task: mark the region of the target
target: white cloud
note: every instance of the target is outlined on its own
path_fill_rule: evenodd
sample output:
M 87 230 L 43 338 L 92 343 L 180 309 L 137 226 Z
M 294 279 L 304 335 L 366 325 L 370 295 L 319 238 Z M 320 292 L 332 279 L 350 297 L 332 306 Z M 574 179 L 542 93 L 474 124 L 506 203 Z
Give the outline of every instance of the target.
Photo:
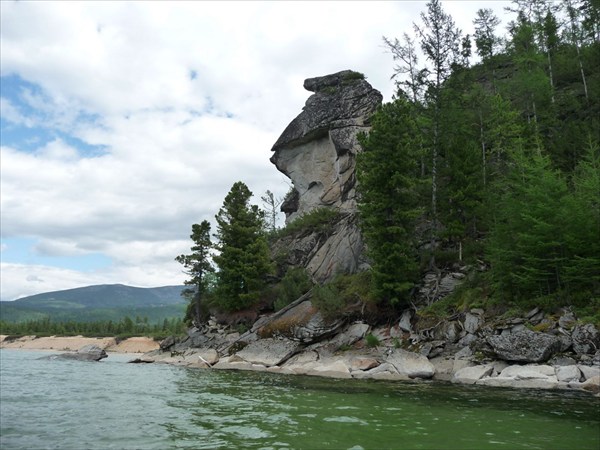
M 28 83 L 10 95 L 3 93 L 0 105 L 3 120 L 11 127 L 25 127 L 32 133 L 27 139 L 30 151 L 25 151 L 17 140 L 1 147 L 2 236 L 35 238 L 37 253 L 63 257 L 100 253 L 114 261 L 111 267 L 95 272 L 74 271 L 16 261 L 2 262 L 2 299 L 89 284 L 119 282 L 143 286 L 180 283 L 184 278 L 173 257 L 189 250 L 190 225 L 205 219 L 212 221 L 232 183 L 242 179 L 255 194 L 255 204 L 267 189 L 282 197 L 288 189 L 285 179 L 270 162 L 270 148 L 287 124 L 300 112 L 309 93 L 302 88 L 303 79 L 350 68 L 365 73 L 369 82 L 389 100 L 393 92 L 391 56 L 383 49 L 381 36 L 394 37 L 411 30 L 425 2 L 1 2 L 0 7 L 0 72 L 3 77 L 17 76 Z M 477 8 L 500 2 L 444 2 L 462 28 L 469 24 Z M 42 127 L 51 137 L 48 143 L 34 132 Z

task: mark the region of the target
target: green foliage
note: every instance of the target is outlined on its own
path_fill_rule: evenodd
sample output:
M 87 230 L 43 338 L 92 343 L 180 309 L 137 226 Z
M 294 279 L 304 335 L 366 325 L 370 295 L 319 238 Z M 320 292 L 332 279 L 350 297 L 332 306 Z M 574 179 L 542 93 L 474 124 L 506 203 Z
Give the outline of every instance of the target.
M 336 209 L 321 207 L 323 208 L 317 208 L 298 217 L 283 228 L 277 231 L 274 236 L 276 238 L 280 238 L 294 234 L 299 233 L 325 232 L 330 229 L 331 225 L 340 219 L 340 214 Z
M 422 211 L 419 207 L 417 149 L 417 127 L 414 120 L 412 106 L 405 100 L 399 99 L 394 102 L 383 106 L 372 118 L 373 127 L 368 135 L 363 135 L 359 138 L 364 151 L 357 157 L 357 175 L 360 198 L 359 208 L 361 220 L 360 225 L 367 243 L 369 255 L 372 261 L 373 294 L 378 300 L 394 305 L 407 301 L 418 274 L 418 260 L 414 241 L 415 237 L 415 221 Z
M 312 288 L 313 284 L 304 268 L 289 268 L 284 276 L 275 288 L 277 296 L 274 305 L 275 310 L 279 310 L 296 300 Z
M 344 76 L 343 81 L 345 83 L 349 83 L 356 80 L 364 80 L 366 76 L 362 73 L 354 71 L 350 71 L 349 73 Z
M 179 255 L 174 259 L 183 265 L 187 269 L 186 273 L 191 277 L 184 284 L 194 287 L 191 289 L 187 289 L 182 292 L 183 296 L 189 299 L 189 303 L 194 306 L 186 308 L 186 314 L 184 320 L 189 324 L 193 323 L 200 324 L 202 321 L 201 306 L 202 300 L 207 289 L 207 282 L 206 275 L 215 271 L 210 262 L 210 251 L 212 248 L 210 237 L 210 223 L 205 220 L 200 224 L 193 224 L 191 238 L 194 244 L 191 248 L 192 253 L 188 255 Z
M 380 345 L 380 340 L 375 336 L 371 333 L 370 333 L 365 336 L 366 345 L 370 348 L 374 348 Z
M 362 272 L 357 274 L 347 275 L 337 275 L 330 283 L 323 285 L 318 285 L 314 287 L 311 301 L 314 306 L 318 308 L 322 315 L 327 319 L 333 319 L 341 315 L 356 314 L 361 314 L 367 304 L 373 303 L 373 299 L 371 291 L 371 272 Z
M 503 294 L 513 299 L 538 298 L 558 292 L 568 293 L 573 292 L 595 292 L 600 285 L 600 216 L 599 212 L 600 177 L 598 147 L 593 146 L 587 160 L 582 161 L 573 179 L 575 190 L 570 190 L 565 177 L 551 166 L 547 157 L 537 154 L 525 155 L 521 152 L 514 155 L 514 166 L 507 181 L 503 183 L 496 204 L 495 225 L 489 242 L 488 253 L 492 266 L 492 272 L 499 289 Z
M 266 277 L 272 270 L 264 227 L 264 213 L 255 205 L 249 203 L 252 194 L 246 185 L 241 182 L 235 182 L 225 199 L 222 207 L 216 217 L 217 224 L 218 254 L 213 258 L 219 269 L 217 276 L 217 282 L 214 296 L 216 305 L 225 311 L 235 311 L 250 307 L 256 304 L 266 286 Z
M 145 336 L 160 339 L 170 335 L 185 335 L 186 326 L 181 318 L 164 319 L 160 322 L 150 323 L 147 317 L 131 319 L 127 316 L 118 321 L 77 322 L 73 321 L 59 322 L 53 321 L 48 318 L 17 323 L 0 321 L 0 334 L 15 335 L 25 335 L 48 336 L 56 335 L 63 336 L 69 336 L 82 335 L 88 337 L 113 337 L 126 338 L 134 336 Z
M 156 322 L 181 316 L 185 310 L 185 301 L 181 298 L 182 286 L 169 286 L 157 288 L 138 288 L 121 285 L 98 285 L 33 295 L 13 301 L 0 302 L 0 317 L 7 322 L 24 322 L 34 320 L 48 319 L 54 322 L 63 322 L 72 321 L 76 322 L 119 321 L 125 316 L 136 317 L 134 316 L 148 317 L 150 322 Z

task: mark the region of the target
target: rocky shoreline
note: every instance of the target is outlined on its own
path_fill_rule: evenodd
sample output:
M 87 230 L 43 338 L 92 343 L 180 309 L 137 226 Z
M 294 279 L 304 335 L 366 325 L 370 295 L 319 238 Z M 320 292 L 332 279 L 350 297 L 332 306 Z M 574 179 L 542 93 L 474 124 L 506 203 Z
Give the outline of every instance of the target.
M 592 324 L 580 324 L 567 308 L 560 317 L 551 316 L 536 309 L 525 317 L 486 321 L 483 310 L 472 310 L 436 324 L 433 328 L 415 318 L 413 311 L 406 311 L 395 325 L 373 327 L 361 321 L 339 325 L 324 322 L 318 311 L 311 310 L 308 318 L 297 319 L 300 313 L 307 314 L 307 299 L 301 299 L 289 307 L 270 316 L 260 318 L 249 331 L 241 334 L 211 319 L 202 329 L 192 328 L 185 339 L 170 338 L 162 342 L 159 349 L 147 353 L 132 362 L 147 363 L 163 363 L 204 369 L 261 371 L 293 375 L 304 375 L 348 379 L 403 380 L 440 380 L 455 383 L 497 387 L 572 390 L 585 391 L 600 396 L 600 333 Z M 545 332 L 533 331 L 544 327 Z

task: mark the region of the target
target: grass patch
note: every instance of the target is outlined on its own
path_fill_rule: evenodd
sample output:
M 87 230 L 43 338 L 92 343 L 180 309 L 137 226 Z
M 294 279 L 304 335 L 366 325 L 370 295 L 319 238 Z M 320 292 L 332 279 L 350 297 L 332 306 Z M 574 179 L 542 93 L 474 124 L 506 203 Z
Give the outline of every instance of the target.
M 366 335 L 365 339 L 367 347 L 372 348 L 374 348 L 380 345 L 381 343 L 379 339 L 371 333 L 367 335 Z

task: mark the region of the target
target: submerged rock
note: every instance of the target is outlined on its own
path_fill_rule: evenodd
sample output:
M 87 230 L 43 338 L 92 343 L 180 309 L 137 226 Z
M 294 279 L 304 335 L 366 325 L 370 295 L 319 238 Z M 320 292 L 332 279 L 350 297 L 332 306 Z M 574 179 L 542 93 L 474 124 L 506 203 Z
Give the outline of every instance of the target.
M 105 350 L 93 344 L 89 344 L 80 348 L 77 352 L 58 354 L 60 355 L 52 355 L 49 359 L 68 359 L 84 361 L 100 361 L 100 360 L 108 357 L 108 356 Z

